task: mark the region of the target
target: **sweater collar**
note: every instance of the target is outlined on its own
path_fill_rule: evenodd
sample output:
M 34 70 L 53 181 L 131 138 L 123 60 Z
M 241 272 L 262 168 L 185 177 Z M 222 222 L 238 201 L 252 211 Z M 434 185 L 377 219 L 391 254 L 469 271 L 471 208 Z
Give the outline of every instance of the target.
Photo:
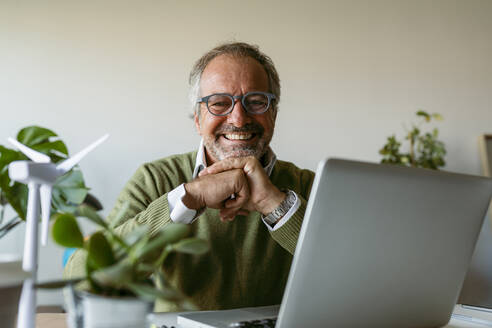
M 195 167 L 193 173 L 193 179 L 195 179 L 202 170 L 207 167 L 205 152 L 205 146 L 204 148 L 203 137 L 200 142 L 199 148 L 197 154 Z M 263 158 L 263 163 L 262 164 L 268 176 L 270 176 L 272 172 L 274 166 L 277 160 L 277 158 L 275 154 L 269 146 L 267 151 Z

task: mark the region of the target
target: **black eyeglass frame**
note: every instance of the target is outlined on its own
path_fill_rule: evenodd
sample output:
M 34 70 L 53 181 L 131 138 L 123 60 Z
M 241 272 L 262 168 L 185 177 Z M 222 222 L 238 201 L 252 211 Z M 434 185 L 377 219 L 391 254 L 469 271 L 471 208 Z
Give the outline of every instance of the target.
M 263 114 L 269 109 L 272 102 L 276 100 L 276 96 L 271 93 L 259 91 L 252 91 L 242 95 L 234 96 L 230 94 L 226 93 L 217 93 L 206 96 L 201 98 L 197 100 L 197 103 L 205 103 L 208 111 L 215 116 L 225 116 L 231 113 L 235 105 L 237 100 L 241 100 L 241 103 L 244 109 L 249 113 L 255 115 Z M 212 112 L 209 107 L 208 100 L 213 96 L 226 96 L 232 99 L 232 104 L 230 108 L 225 112 L 221 114 L 217 114 Z M 266 96 L 268 100 L 267 106 L 265 108 L 262 112 L 250 112 L 247 107 L 244 101 L 246 97 L 253 94 L 260 94 Z

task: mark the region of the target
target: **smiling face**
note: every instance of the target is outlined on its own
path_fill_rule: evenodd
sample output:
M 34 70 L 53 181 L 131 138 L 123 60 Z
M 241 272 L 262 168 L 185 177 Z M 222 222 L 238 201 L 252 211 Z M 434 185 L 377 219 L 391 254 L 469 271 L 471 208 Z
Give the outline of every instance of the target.
M 272 106 L 263 114 L 250 114 L 246 112 L 240 101 L 236 101 L 232 112 L 225 116 L 213 116 L 207 109 L 204 103 L 200 103 L 200 117 L 195 114 L 195 123 L 198 133 L 203 137 L 207 158 L 208 165 L 229 157 L 235 157 L 254 156 L 259 159 L 264 155 L 272 138 L 275 122 L 276 113 Z M 228 93 L 234 96 L 245 94 L 252 91 L 258 91 L 269 92 L 269 86 L 267 74 L 261 65 L 255 60 L 250 57 L 235 57 L 228 55 L 220 55 L 212 60 L 206 67 L 201 76 L 200 95 L 202 97 L 217 93 Z

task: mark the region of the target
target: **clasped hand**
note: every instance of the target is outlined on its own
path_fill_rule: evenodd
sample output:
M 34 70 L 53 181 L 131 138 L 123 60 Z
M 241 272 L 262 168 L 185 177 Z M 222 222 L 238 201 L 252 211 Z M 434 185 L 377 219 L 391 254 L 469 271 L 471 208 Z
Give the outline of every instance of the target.
M 201 171 L 197 179 L 185 184 L 186 195 L 183 198 L 183 203 L 189 208 L 198 210 L 206 207 L 220 209 L 220 217 L 222 221 L 232 221 L 236 215 L 240 214 L 245 215 L 252 211 L 257 211 L 265 215 L 273 211 L 285 198 L 285 193 L 282 192 L 272 184 L 260 163 L 255 157 L 228 158 L 217 162 Z

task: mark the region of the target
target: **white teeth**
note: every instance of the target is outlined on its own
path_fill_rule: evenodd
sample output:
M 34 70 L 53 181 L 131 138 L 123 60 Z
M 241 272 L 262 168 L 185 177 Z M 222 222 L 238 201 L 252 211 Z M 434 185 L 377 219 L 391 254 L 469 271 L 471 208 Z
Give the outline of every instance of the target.
M 225 138 L 229 140 L 247 140 L 251 138 L 252 138 L 253 134 L 225 134 Z

